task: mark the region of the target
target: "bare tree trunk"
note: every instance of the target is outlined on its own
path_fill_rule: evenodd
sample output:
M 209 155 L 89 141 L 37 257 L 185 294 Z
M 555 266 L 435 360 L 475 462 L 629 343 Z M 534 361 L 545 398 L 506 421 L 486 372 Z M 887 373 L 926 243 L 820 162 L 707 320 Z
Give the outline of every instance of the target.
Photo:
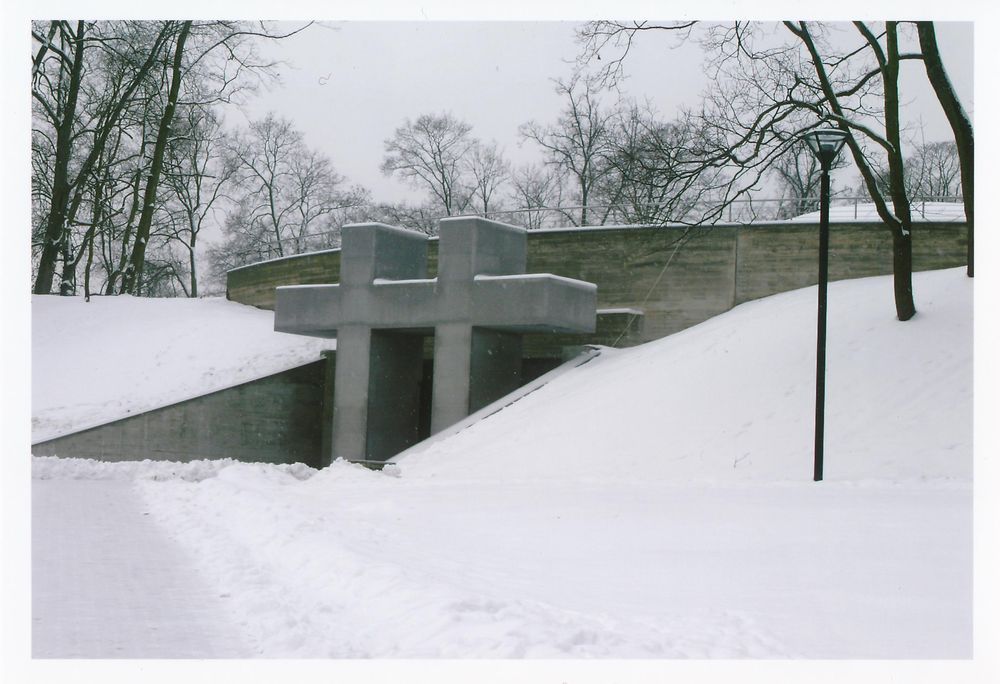
M 72 137 L 83 66 L 85 22 L 79 21 L 77 25 L 74 58 L 70 73 L 65 105 L 62 109 L 62 119 L 57 123 L 55 158 L 53 171 L 51 204 L 47 219 L 41 255 L 33 289 L 34 294 L 50 294 L 55 274 L 56 262 L 65 238 L 67 211 L 71 188 L 69 181 L 69 164 L 72 151 Z
M 953 131 L 957 148 L 961 173 L 961 179 L 968 234 L 967 259 L 967 276 L 974 277 L 974 132 L 971 122 L 951 84 L 943 65 L 936 41 L 936 34 L 933 22 L 922 21 L 917 23 L 918 34 L 926 71 L 931 84 Z
M 879 215 L 893 235 L 894 291 L 897 316 L 900 321 L 910 320 L 916 312 L 912 294 L 912 269 L 911 218 L 904 185 L 905 179 L 899 141 L 898 82 L 899 57 L 895 23 L 887 22 L 886 28 L 888 55 L 882 51 L 877 39 L 870 29 L 861 22 L 855 22 L 856 27 L 865 38 L 879 63 L 884 88 L 886 142 L 893 208 L 890 212 L 880 192 L 877 179 L 849 128 L 844 122 L 844 113 L 813 38 L 804 22 L 797 24 L 786 22 L 786 26 L 803 41 L 809 52 L 824 94 L 835 116 L 841 120 L 839 127 L 849 133 L 847 143 Z
M 898 319 L 903 322 L 913 317 L 916 312 L 912 290 L 912 221 L 909 199 L 906 194 L 904 165 L 901 151 L 898 84 L 899 58 L 896 22 L 886 22 L 887 53 L 883 74 L 887 139 L 894 149 L 888 156 L 890 191 L 894 212 L 901 225 L 893 233 L 894 292 Z
M 172 66 L 171 83 L 166 105 L 160 121 L 148 180 L 146 185 L 141 213 L 129 266 L 124 276 L 120 292 L 138 294 L 138 284 L 141 280 L 145 259 L 146 249 L 151 230 L 153 214 L 156 207 L 156 194 L 171 124 L 177 103 L 182 75 L 182 62 L 184 46 L 193 21 L 186 21 L 182 25 L 177 37 Z
M 89 303 L 91 295 L 90 287 L 91 271 L 93 263 L 94 243 L 95 236 L 91 234 L 87 243 L 87 260 L 85 265 L 84 278 L 84 287 L 85 301 Z
M 198 294 L 196 260 L 195 256 L 196 250 L 197 231 L 192 230 L 189 248 L 190 278 L 190 285 L 189 296 L 192 298 L 197 298 Z
M 103 219 L 103 201 L 104 179 L 100 177 L 96 179 L 94 190 L 94 208 L 91 225 L 84 239 L 86 248 L 87 258 L 84 271 L 84 293 L 86 302 L 90 301 L 91 293 L 90 289 L 91 271 L 93 263 L 94 241 L 99 226 Z
M 109 275 L 104 294 L 109 295 L 115 294 L 117 283 L 124 271 L 128 259 L 128 246 L 131 239 L 131 232 L 138 209 L 139 203 L 139 187 L 141 179 L 141 170 L 137 170 L 134 176 L 132 187 L 132 199 L 128 217 L 125 223 L 124 230 L 121 240 L 121 252 L 119 256 L 117 265 Z
M 62 270 L 59 285 L 59 296 L 70 296 L 75 294 L 75 284 L 76 278 L 75 271 L 76 263 L 72 255 L 72 249 L 69 240 L 69 235 L 64 232 L 60 247 L 62 266 Z
M 913 317 L 916 312 L 913 298 L 912 285 L 912 241 L 910 232 L 893 231 L 893 283 L 897 317 L 901 321 L 906 321 Z

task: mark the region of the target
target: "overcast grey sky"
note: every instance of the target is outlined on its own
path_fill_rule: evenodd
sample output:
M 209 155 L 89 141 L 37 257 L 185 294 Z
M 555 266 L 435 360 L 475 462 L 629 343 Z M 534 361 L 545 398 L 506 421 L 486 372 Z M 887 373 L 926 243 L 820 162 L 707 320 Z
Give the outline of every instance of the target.
M 477 138 L 496 141 L 514 163 L 541 160 L 531 142 L 519 147 L 518 126 L 529 120 L 554 121 L 563 103 L 553 89 L 552 79 L 571 75 L 580 46 L 574 40 L 575 23 L 556 21 L 514 22 L 482 21 L 478 22 L 324 22 L 269 48 L 266 54 L 291 62 L 283 71 L 283 83 L 248 102 L 245 117 L 258 118 L 271 110 L 294 121 L 310 145 L 327 153 L 340 173 L 371 190 L 377 200 L 415 199 L 417 194 L 395 178 L 386 178 L 379 170 L 385 139 L 408 118 L 447 111 L 471 124 Z M 701 49 L 692 41 L 682 45 L 660 33 L 647 33 L 638 38 L 625 67 L 630 77 L 623 86 L 627 95 L 652 102 L 664 118 L 671 118 L 681 106 L 695 106 L 703 89 L 711 87 L 703 70 Z M 907 62 L 903 70 L 904 115 L 911 126 L 922 124 L 927 142 L 951 139 L 947 123 L 927 84 L 921 63 Z M 946 65 L 968 110 L 972 113 L 973 58 L 972 23 L 945 22 L 938 25 L 939 40 Z M 245 118 L 231 111 L 226 120 L 232 125 L 245 125 Z

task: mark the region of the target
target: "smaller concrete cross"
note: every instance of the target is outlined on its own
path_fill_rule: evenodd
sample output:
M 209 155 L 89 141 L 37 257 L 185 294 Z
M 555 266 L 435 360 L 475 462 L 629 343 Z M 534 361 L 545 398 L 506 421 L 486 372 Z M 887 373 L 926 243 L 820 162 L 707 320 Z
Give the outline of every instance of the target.
M 526 232 L 521 228 L 474 217 L 441 219 L 437 279 L 427 279 L 427 236 L 378 223 L 348 225 L 343 228 L 340 284 L 278 287 L 274 330 L 321 337 L 337 337 L 332 455 L 350 460 L 383 461 L 416 442 L 424 336 L 435 335 L 431 433 L 438 432 L 518 387 L 522 332 L 593 332 L 596 319 L 596 285 L 548 274 L 526 274 Z

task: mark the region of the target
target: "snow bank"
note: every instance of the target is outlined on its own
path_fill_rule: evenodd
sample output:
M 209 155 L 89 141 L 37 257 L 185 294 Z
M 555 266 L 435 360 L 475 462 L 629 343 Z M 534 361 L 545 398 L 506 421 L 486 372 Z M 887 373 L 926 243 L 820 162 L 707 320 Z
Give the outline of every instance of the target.
M 88 304 L 82 297 L 32 296 L 32 442 L 40 441 L 255 379 L 319 359 L 321 350 L 335 346 L 332 341 L 273 332 L 273 313 L 217 298 L 193 299 L 153 299 L 125 296 L 92 298 Z
M 962 222 L 966 221 L 964 206 L 961 202 L 914 202 L 911 207 L 912 220 L 917 221 L 940 222 Z M 862 222 L 881 221 L 874 204 L 870 203 L 848 204 L 836 204 L 836 198 L 830 208 L 830 222 Z M 821 215 L 818 211 L 803 214 L 788 220 L 790 222 L 818 223 Z
M 173 480 L 197 482 L 216 476 L 222 471 L 237 466 L 244 466 L 268 473 L 281 473 L 302 480 L 312 477 L 317 471 L 303 464 L 244 464 L 229 458 L 214 460 L 197 460 L 185 463 L 145 460 L 139 461 L 105 462 L 87 459 L 51 457 L 33 457 L 32 462 L 32 480 L 106 480 L 133 481 L 145 479 L 160 481 Z
M 633 349 L 611 350 L 450 439 L 408 453 L 397 460 L 404 477 L 581 480 L 648 479 L 669 481 L 800 480 L 811 478 L 814 428 L 816 289 L 812 287 L 751 302 L 680 333 Z M 972 282 L 960 268 L 914 275 L 918 316 L 904 324 L 894 319 L 891 278 L 881 277 L 831 283 L 829 298 L 825 469 L 827 479 L 857 481 L 876 477 L 896 480 L 937 478 L 970 480 L 972 469 Z

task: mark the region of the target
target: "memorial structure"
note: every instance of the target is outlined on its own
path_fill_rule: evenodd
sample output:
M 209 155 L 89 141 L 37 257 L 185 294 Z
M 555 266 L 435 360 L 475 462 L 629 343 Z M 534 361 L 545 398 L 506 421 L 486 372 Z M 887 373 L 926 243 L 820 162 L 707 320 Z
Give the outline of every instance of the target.
M 364 385 L 354 410 L 364 424 L 362 446 L 344 457 L 362 460 L 389 453 L 413 440 L 412 407 L 405 418 L 386 413 L 413 401 L 402 390 L 413 391 L 414 368 L 392 356 L 407 381 L 394 384 L 385 366 L 386 349 L 416 344 L 405 335 L 423 339 L 417 439 L 432 433 L 432 403 L 452 402 L 457 416 L 559 365 L 573 348 L 588 345 L 628 347 L 671 335 L 752 300 L 816 283 L 817 227 L 803 221 L 685 227 L 655 226 L 612 226 L 528 231 L 526 267 L 510 250 L 522 237 L 506 241 L 503 251 L 488 258 L 503 261 L 486 267 L 485 243 L 471 234 L 461 249 L 451 228 L 471 219 L 445 219 L 441 239 L 405 232 L 394 242 L 400 231 L 382 226 L 378 245 L 410 245 L 413 261 L 391 251 L 366 266 L 373 271 L 353 289 L 358 272 L 344 273 L 346 264 L 361 268 L 356 246 L 281 257 L 240 267 L 227 274 L 227 299 L 273 311 L 278 287 L 342 282 L 336 290 L 358 289 L 365 298 L 381 300 L 408 289 L 405 280 L 432 281 L 415 287 L 412 300 L 442 297 L 456 279 L 472 290 L 494 288 L 500 302 L 467 301 L 465 322 L 450 329 L 453 336 L 465 330 L 469 340 L 468 385 L 458 382 L 460 375 L 449 374 L 435 382 L 434 352 L 446 344 L 445 320 L 427 322 L 428 311 L 451 316 L 453 304 L 431 303 L 408 330 L 374 318 L 360 323 L 371 331 L 365 363 L 381 368 L 382 378 Z M 303 463 L 318 468 L 331 462 L 335 384 L 340 356 L 335 351 L 327 358 L 136 414 L 123 415 L 107 423 L 56 435 L 32 444 L 32 454 L 116 461 L 146 459 L 182 461 L 225 458 L 276 463 Z M 516 328 L 487 318 L 526 313 L 524 300 L 506 296 L 538 277 L 522 275 L 524 271 L 565 275 L 598 284 L 596 331 L 519 336 Z M 892 273 L 891 233 L 877 220 L 842 221 L 831 224 L 830 280 Z M 953 267 L 966 264 L 967 229 L 964 222 L 934 219 L 913 223 L 913 266 L 916 271 Z M 298 318 L 299 332 L 336 335 L 330 319 L 320 319 Z M 547 327 L 521 323 L 520 330 L 573 329 L 556 318 Z M 510 346 L 522 344 L 520 378 Z M 375 429 L 373 420 L 404 426 L 399 431 Z M 468 259 L 468 274 L 456 278 L 455 266 Z M 436 408 L 436 429 L 452 420 Z M 450 382 L 460 388 L 459 396 L 443 389 Z M 358 310 L 373 318 L 375 310 L 360 304 Z M 508 351 L 506 370 L 499 360 L 502 348 Z M 357 245 L 353 226 L 345 242 Z M 541 278 L 556 287 L 566 279 Z M 551 306 L 554 316 L 565 316 L 568 311 Z M 375 255 L 376 238 L 371 237 L 370 252 Z M 441 322 L 442 339 L 433 342 Z M 511 227 L 498 228 L 509 237 Z M 411 305 L 396 301 L 405 311 Z
M 340 284 L 281 286 L 276 292 L 275 331 L 337 338 L 331 453 L 324 456 L 359 462 L 382 462 L 417 442 L 424 337 L 433 336 L 433 372 L 431 433 L 436 433 L 520 386 L 521 334 L 532 332 L 593 333 L 596 322 L 596 285 L 548 274 L 526 274 L 527 242 L 525 229 L 476 217 L 441 219 L 437 278 L 427 278 L 427 235 L 376 223 L 347 225 L 343 228 Z

